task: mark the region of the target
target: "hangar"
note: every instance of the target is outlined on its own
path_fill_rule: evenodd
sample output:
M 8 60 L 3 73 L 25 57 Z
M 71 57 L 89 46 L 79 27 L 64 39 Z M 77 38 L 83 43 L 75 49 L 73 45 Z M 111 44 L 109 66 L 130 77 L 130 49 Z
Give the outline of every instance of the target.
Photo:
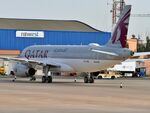
M 106 44 L 109 39 L 111 34 L 108 32 L 103 32 L 95 29 L 84 23 L 78 21 L 58 20 L 48 20 L 28 19 L 16 19 L 0 18 L 0 55 L 16 55 L 20 53 L 25 47 L 32 45 L 49 45 L 47 44 L 56 45 L 86 45 L 90 43 L 97 43 L 101 45 L 102 45 Z

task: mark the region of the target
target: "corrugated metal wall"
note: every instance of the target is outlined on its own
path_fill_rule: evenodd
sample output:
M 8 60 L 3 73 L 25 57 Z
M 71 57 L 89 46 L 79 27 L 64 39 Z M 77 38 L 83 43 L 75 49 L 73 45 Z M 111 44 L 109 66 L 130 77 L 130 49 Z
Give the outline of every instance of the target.
M 45 35 L 45 37 L 43 38 L 26 38 L 16 37 L 16 31 L 18 30 L 12 30 L 0 29 L 0 50 L 22 50 L 26 47 L 32 45 L 45 45 L 49 44 L 54 45 L 82 45 L 80 44 L 86 45 L 90 43 L 100 43 L 98 44 L 103 45 L 107 43 L 109 39 L 111 34 L 107 32 L 81 32 L 63 31 L 44 31 Z

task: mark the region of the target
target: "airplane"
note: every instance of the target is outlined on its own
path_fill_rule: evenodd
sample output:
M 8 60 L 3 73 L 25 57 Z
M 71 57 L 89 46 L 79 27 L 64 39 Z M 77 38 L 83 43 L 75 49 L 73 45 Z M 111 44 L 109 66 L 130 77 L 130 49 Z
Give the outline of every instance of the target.
M 116 64 L 120 63 L 128 58 L 133 55 L 133 52 L 127 48 L 125 48 L 126 46 L 126 41 L 128 29 L 129 21 L 131 10 L 131 5 L 126 5 L 118 21 L 112 34 L 111 38 L 108 43 L 104 46 L 94 43 L 92 43 L 88 45 L 36 45 L 30 46 L 24 49 L 20 55 L 19 57 L 12 58 L 4 57 L 0 57 L 0 59 L 17 62 L 13 68 L 12 72 L 16 75 L 14 76 L 23 77 L 31 77 L 36 80 L 35 76 L 36 72 L 36 67 L 37 65 L 41 65 L 43 69 L 44 75 L 43 77 L 42 75 L 42 82 L 45 83 L 52 83 L 53 76 L 53 72 L 68 72 L 72 73 L 79 72 L 86 72 L 87 74 L 84 78 L 84 83 L 94 83 L 94 79 L 90 73 L 93 72 L 99 71 L 113 66 Z M 48 73 L 51 72 L 51 74 Z

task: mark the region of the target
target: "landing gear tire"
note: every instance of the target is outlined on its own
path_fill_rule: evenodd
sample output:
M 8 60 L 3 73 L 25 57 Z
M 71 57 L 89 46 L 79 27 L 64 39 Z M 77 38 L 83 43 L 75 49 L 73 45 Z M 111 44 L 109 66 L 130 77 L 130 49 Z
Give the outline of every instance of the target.
M 16 80 L 17 79 L 13 79 L 12 82 L 15 82 Z
M 42 83 L 46 83 L 46 76 L 42 76 Z
M 47 76 L 49 77 L 43 76 L 42 77 L 42 83 L 47 83 L 45 82 L 50 83 L 52 83 L 52 76 Z
M 86 76 L 84 78 L 84 83 L 94 83 L 94 79 L 91 75 L 90 77 Z
M 91 76 L 89 79 L 89 83 L 94 83 L 94 78 Z
M 48 76 L 47 79 L 48 83 L 52 83 L 52 76 Z
M 17 81 L 16 80 L 16 76 L 15 75 L 12 81 L 13 82 Z
M 86 75 L 84 78 L 84 83 L 88 83 L 88 77 Z
M 32 77 L 31 77 L 30 81 L 36 81 L 36 77 L 34 76 Z

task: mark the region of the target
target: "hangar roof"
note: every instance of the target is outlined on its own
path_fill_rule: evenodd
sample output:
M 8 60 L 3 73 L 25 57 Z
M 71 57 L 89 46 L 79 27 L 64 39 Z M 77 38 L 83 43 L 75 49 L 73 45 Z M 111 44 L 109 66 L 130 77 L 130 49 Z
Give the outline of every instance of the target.
M 0 18 L 0 29 L 15 29 L 20 30 L 18 29 L 25 30 L 46 30 L 63 31 L 71 31 L 88 32 L 97 32 L 99 31 L 95 29 L 88 25 L 84 23 L 79 21 L 69 20 L 51 20 L 29 19 L 23 19 L 7 18 Z

